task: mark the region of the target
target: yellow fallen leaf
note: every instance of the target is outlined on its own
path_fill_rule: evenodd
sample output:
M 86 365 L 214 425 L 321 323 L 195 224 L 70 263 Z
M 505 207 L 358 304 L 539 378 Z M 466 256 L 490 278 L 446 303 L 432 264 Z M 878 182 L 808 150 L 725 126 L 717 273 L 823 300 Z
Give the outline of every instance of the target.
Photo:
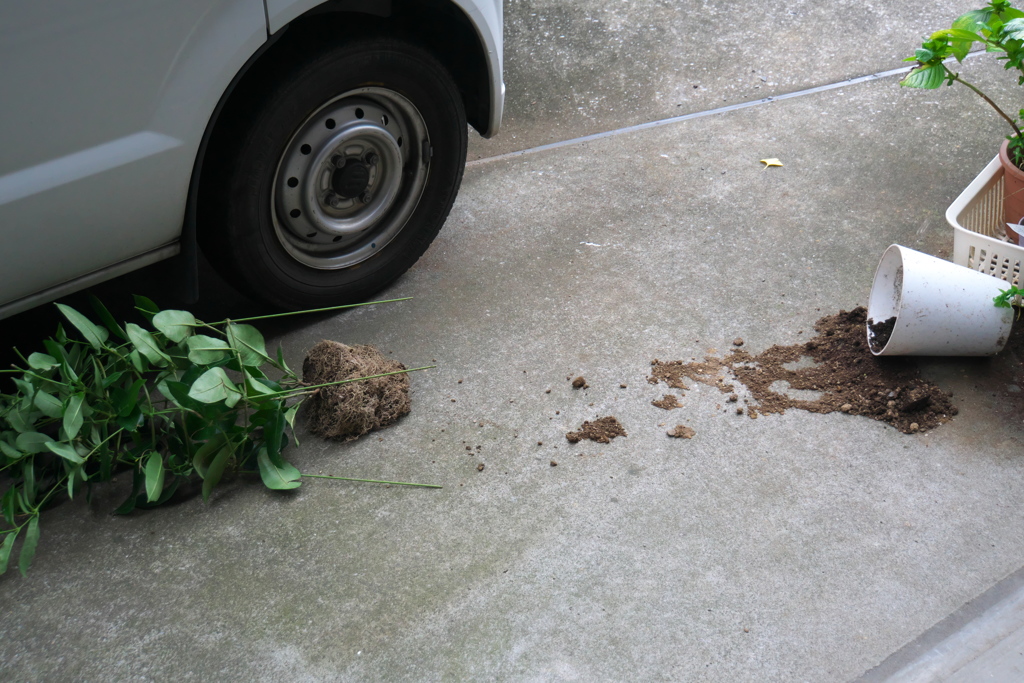
M 765 164 L 764 168 L 766 169 L 769 167 L 775 166 L 782 167 L 783 165 L 779 159 L 775 158 L 764 159 L 760 160 L 761 163 Z

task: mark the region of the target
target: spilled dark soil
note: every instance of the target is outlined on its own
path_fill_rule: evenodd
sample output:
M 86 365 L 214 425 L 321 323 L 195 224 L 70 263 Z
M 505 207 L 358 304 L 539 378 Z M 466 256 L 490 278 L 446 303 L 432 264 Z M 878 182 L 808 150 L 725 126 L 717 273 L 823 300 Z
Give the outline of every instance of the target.
M 879 322 L 872 320 L 868 320 L 869 341 L 872 349 L 876 352 L 880 352 L 888 343 L 895 328 L 896 317 L 894 316 L 886 320 Z
M 823 317 L 814 325 L 817 335 L 805 343 L 788 346 L 774 345 L 756 356 L 738 348 L 723 358 L 706 357 L 703 362 L 653 361 L 649 383 L 663 382 L 674 389 L 688 390 L 687 380 L 715 387 L 723 393 L 733 393 L 737 381 L 749 390 L 746 412 L 751 419 L 796 408 L 816 413 L 844 412 L 886 422 L 905 434 L 930 430 L 950 420 L 958 411 L 947 392 L 921 377 L 914 360 L 901 357 L 875 357 L 869 349 L 865 331 L 867 322 L 865 307 Z M 789 389 L 816 392 L 816 397 L 798 398 L 787 395 L 786 383 Z

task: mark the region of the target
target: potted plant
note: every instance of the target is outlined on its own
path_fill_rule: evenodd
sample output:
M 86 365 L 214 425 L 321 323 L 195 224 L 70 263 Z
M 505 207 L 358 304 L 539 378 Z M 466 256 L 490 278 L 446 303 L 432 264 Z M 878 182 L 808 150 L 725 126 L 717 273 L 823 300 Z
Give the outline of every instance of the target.
M 933 89 L 959 82 L 976 93 L 987 103 L 1009 124 L 1013 131 L 1002 144 L 999 155 L 1004 171 L 1004 219 L 1007 224 L 1018 224 L 1024 215 L 1024 140 L 1017 120 L 1011 117 L 981 90 L 948 68 L 946 61 L 951 56 L 961 63 L 976 43 L 981 43 L 987 52 L 998 53 L 998 59 L 1003 60 L 1005 69 L 1018 71 L 1018 84 L 1024 85 L 1024 12 L 1011 6 L 1009 0 L 992 0 L 985 8 L 969 12 L 956 19 L 950 28 L 934 32 L 906 61 L 915 61 L 919 64 L 899 84 L 903 86 L 927 89 Z M 1017 233 L 1008 229 L 1007 235 L 1013 243 L 1018 243 Z M 1024 118 L 1024 108 L 1017 113 L 1020 118 Z

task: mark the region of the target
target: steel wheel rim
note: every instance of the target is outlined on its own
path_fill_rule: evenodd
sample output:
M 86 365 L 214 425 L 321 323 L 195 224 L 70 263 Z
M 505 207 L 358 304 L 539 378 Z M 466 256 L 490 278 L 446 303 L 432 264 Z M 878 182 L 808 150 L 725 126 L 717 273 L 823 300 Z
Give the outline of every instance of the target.
M 406 98 L 386 88 L 371 87 L 349 91 L 324 104 L 303 122 L 285 146 L 274 174 L 271 211 L 277 240 L 290 256 L 304 265 L 323 271 L 349 267 L 372 257 L 400 233 L 415 210 L 425 187 L 429 169 L 429 141 L 426 126 L 417 108 Z

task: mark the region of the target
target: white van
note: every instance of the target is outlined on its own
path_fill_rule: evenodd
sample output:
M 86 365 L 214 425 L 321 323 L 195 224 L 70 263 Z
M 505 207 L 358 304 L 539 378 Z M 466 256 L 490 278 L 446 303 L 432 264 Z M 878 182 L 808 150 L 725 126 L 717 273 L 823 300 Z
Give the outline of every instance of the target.
M 179 253 L 188 273 L 195 272 L 196 244 L 239 289 L 275 308 L 318 307 L 365 300 L 411 267 L 427 248 L 445 220 L 459 188 L 465 163 L 468 123 L 487 138 L 497 132 L 503 109 L 501 0 L 36 0 L 0 3 L 0 315 L 9 315 Z

